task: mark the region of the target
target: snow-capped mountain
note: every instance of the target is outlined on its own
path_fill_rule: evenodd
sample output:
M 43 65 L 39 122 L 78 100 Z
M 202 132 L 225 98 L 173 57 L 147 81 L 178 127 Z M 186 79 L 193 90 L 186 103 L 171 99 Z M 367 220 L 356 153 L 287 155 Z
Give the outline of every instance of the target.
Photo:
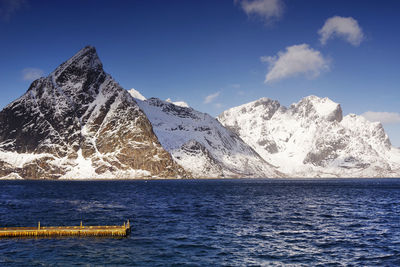
M 237 133 L 241 138 L 253 148 L 267 161 L 274 165 L 288 177 L 400 177 L 400 149 L 393 147 L 381 124 L 370 122 L 360 116 L 352 114 L 343 117 L 340 105 L 327 98 L 321 98 L 314 96 L 309 96 L 287 108 L 283 106 L 277 101 L 266 98 L 262 98 L 253 102 L 229 109 L 221 114 L 218 119 L 223 125 Z
M 166 102 L 172 103 L 173 104 L 177 106 L 189 108 L 189 106 L 186 102 L 182 101 L 177 101 L 173 102 L 169 97 L 167 100 L 166 98 Z
M 175 163 L 169 153 L 163 149 L 153 131 L 151 124 L 128 92 L 104 72 L 102 64 L 94 48 L 87 46 L 62 64 L 46 78 L 41 78 L 33 82 L 26 93 L 3 109 L 0 113 L 0 177 L 13 177 L 37 179 L 42 178 L 129 178 L 152 177 L 180 177 L 188 175 L 179 165 Z
M 171 154 L 178 164 L 195 177 L 209 178 L 224 177 L 279 177 L 281 174 L 273 167 L 262 159 L 255 151 L 241 140 L 236 134 L 225 128 L 214 118 L 205 113 L 202 113 L 191 108 L 181 106 L 155 98 L 151 98 L 145 101 L 136 100 L 138 104 L 147 116 L 152 124 L 154 131 L 163 147 Z
M 62 64 L 48 76 L 34 81 L 26 93 L 0 111 L 0 178 L 58 179 L 89 178 L 131 178 L 154 177 L 164 178 L 197 177 L 205 178 L 230 177 L 400 177 L 400 149 L 393 147 L 381 124 L 369 122 L 363 117 L 352 114 L 343 117 L 340 105 L 326 98 L 310 96 L 286 108 L 277 101 L 265 98 L 227 110 L 216 119 L 207 114 L 192 109 L 184 102 L 163 101 L 155 98 L 147 99 L 135 89 L 125 90 L 104 71 L 95 49 L 89 45 Z

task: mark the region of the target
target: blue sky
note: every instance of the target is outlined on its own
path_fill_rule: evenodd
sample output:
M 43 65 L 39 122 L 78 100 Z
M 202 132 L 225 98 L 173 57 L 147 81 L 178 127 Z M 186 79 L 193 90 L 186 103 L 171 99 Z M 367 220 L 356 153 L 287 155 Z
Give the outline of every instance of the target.
M 216 116 L 225 109 L 264 97 L 276 99 L 286 106 L 312 94 L 323 97 L 328 97 L 342 105 L 344 113 L 366 114 L 370 119 L 381 120 L 394 145 L 400 146 L 400 54 L 399 50 L 400 44 L 400 1 L 316 0 L 299 1 L 295 0 L 202 0 L 116 1 L 72 0 L 66 1 L 0 0 L 0 87 L 1 93 L 0 108 L 22 95 L 36 76 L 49 74 L 56 67 L 86 45 L 95 45 L 106 70 L 125 88 L 135 88 L 147 97 L 170 98 L 174 101 L 185 101 L 194 108 Z

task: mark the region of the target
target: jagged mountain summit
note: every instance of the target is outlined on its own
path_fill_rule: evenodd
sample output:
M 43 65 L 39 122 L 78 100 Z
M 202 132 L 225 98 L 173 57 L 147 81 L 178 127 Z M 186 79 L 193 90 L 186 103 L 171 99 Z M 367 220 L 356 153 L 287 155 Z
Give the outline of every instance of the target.
M 44 178 L 52 179 L 63 178 L 129 178 L 152 177 L 184 177 L 188 175 L 179 165 L 175 163 L 169 153 L 163 149 L 153 131 L 151 124 L 128 92 L 103 71 L 103 67 L 94 47 L 87 46 L 61 65 L 47 77 L 35 80 L 24 95 L 7 106 L 0 113 L 0 177 L 37 179 Z
M 183 167 L 195 177 L 202 178 L 245 177 L 280 177 L 281 175 L 275 168 L 262 159 L 253 149 L 246 144 L 234 133 L 222 126 L 216 119 L 205 113 L 200 112 L 188 107 L 177 105 L 168 101 L 163 101 L 156 98 L 151 98 L 144 101 L 136 99 L 137 103 L 147 116 L 152 124 L 154 131 L 163 147 L 171 154 L 176 162 Z M 136 94 L 132 94 L 134 98 Z
M 341 106 L 327 98 L 321 98 L 314 96 L 309 96 L 287 108 L 283 106 L 277 101 L 265 98 L 229 109 L 218 116 L 218 120 L 226 127 L 237 133 L 241 138 L 253 148 L 267 161 L 274 165 L 288 177 L 400 177 L 400 149 L 393 147 L 381 124 L 368 121 L 363 117 L 352 114 L 343 117 Z

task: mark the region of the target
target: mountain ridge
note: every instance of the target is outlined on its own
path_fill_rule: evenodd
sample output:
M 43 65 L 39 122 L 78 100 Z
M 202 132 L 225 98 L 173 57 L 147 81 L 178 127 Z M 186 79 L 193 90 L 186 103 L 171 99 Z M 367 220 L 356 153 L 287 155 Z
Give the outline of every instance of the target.
M 279 102 L 268 98 L 264 98 L 226 110 L 218 116 L 218 120 L 226 127 L 234 131 L 267 161 L 278 167 L 277 169 L 289 177 L 395 177 L 400 175 L 400 150 L 391 146 L 389 139 L 380 123 L 372 123 L 360 116 L 353 114 L 343 116 L 341 106 L 328 98 L 322 98 L 315 96 L 308 96 L 293 104 L 288 107 L 281 106 Z
M 305 97 L 286 108 L 277 101 L 266 97 L 226 110 L 216 119 L 205 113 L 195 110 L 184 102 L 173 102 L 170 98 L 165 101 L 155 98 L 147 99 L 136 89 L 125 90 L 105 71 L 95 48 L 91 46 L 86 46 L 48 75 L 32 82 L 25 94 L 9 104 L 0 112 L 0 178 L 51 179 L 78 179 L 190 178 L 285 177 L 400 177 L 400 149 L 393 147 L 381 123 L 374 123 L 354 114 L 343 115 L 341 106 L 328 98 L 321 98 L 313 95 Z
M 274 170 L 273 166 L 266 162 L 251 148 L 240 139 L 236 134 L 225 128 L 214 118 L 207 114 L 197 111 L 192 108 L 178 105 L 168 101 L 163 101 L 156 98 L 151 98 L 144 101 L 137 100 L 137 103 L 147 116 L 152 124 L 154 131 L 163 147 L 172 155 L 176 162 L 189 172 L 196 178 L 206 177 L 210 178 L 237 177 L 281 177 L 280 173 Z

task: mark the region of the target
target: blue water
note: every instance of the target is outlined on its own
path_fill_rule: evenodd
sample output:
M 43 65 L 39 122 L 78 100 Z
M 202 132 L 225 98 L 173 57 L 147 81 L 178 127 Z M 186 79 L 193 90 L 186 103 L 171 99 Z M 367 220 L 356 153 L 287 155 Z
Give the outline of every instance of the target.
M 83 182 L 0 181 L 0 226 L 35 226 L 40 219 L 42 225 L 78 225 L 82 219 L 85 225 L 122 224 L 124 220 L 131 219 L 133 226 L 131 236 L 122 239 L 100 238 L 20 239 L 0 239 L 0 266 L 183 266 L 213 266 L 217 265 L 238 266 L 248 265 L 339 266 L 347 265 L 364 266 L 400 266 L 400 179 L 322 180 L 275 180 L 269 179 L 243 180 L 170 180 Z

